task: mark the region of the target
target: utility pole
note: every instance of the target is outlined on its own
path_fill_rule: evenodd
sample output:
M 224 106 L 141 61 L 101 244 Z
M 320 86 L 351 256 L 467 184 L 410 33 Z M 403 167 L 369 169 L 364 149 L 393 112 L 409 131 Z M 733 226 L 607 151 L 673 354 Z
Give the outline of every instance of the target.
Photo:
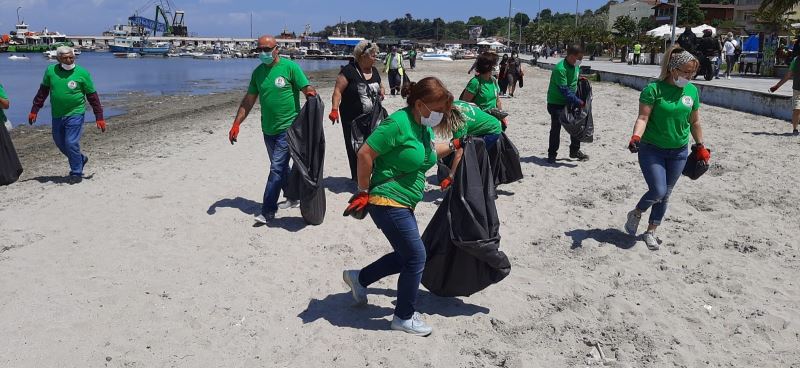
M 508 20 L 508 30 L 507 37 L 510 47 L 511 39 L 511 10 L 512 12 L 511 4 L 511 0 L 509 0 Z
M 578 25 L 578 21 L 579 5 L 579 0 L 576 0 L 576 4 L 575 21 L 575 26 L 577 29 Z
M 251 10 L 250 17 L 250 37 L 252 40 L 253 36 L 253 14 Z
M 675 43 L 675 37 L 677 21 L 677 16 L 679 3 L 679 0 L 675 0 L 673 15 L 672 23 L 671 44 L 674 45 Z

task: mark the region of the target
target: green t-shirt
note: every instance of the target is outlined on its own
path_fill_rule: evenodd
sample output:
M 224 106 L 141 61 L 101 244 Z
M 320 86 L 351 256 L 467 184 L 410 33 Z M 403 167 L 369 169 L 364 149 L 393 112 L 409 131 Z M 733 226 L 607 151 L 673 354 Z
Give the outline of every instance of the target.
M 7 119 L 3 109 L 1 107 L 0 110 L 0 124 L 1 124 L 5 123 Z M 4 99 L 8 100 L 8 98 L 5 91 L 3 87 L 0 83 L 0 99 Z
M 795 57 L 792 61 L 789 68 L 790 70 L 793 74 L 793 90 L 797 90 L 800 91 L 800 69 L 798 69 L 797 57 Z
M 85 95 L 96 92 L 93 82 L 89 73 L 83 67 L 76 65 L 74 69 L 69 71 L 63 69 L 59 64 L 47 66 L 43 79 L 42 84 L 50 89 L 50 99 L 53 118 L 60 118 L 70 116 L 83 115 L 85 111 L 86 100 Z
M 642 46 L 638 43 L 634 45 L 633 49 L 634 54 L 640 54 L 641 52 Z
M 253 71 L 247 94 L 258 94 L 263 116 L 261 116 L 262 132 L 267 135 L 276 135 L 282 133 L 288 129 L 294 121 L 300 110 L 299 91 L 309 85 L 309 81 L 297 64 L 291 60 L 280 58 L 277 64 L 273 66 L 269 66 L 262 63 Z
M 433 132 L 430 128 L 423 126 L 415 121 L 410 108 L 407 107 L 396 112 L 380 123 L 367 139 L 366 143 L 379 155 L 374 162 L 370 194 L 390 199 L 410 208 L 414 208 L 418 202 L 422 200 L 425 186 L 425 173 L 437 162 L 437 155 L 434 149 L 432 140 Z M 398 179 L 389 181 L 392 177 Z
M 474 102 L 481 110 L 488 110 L 497 107 L 497 101 L 499 94 L 499 87 L 496 80 L 493 77 L 487 81 L 477 77 L 473 77 L 466 87 L 466 91 L 474 95 L 473 104 Z
M 566 62 L 566 60 L 562 60 L 556 64 L 551 74 L 547 96 L 547 104 L 563 105 L 567 105 L 568 101 L 561 93 L 558 87 L 561 86 L 567 86 L 572 92 L 576 92 L 580 73 L 580 69 Z
M 690 129 L 690 116 L 692 112 L 698 110 L 700 106 L 699 92 L 696 87 L 690 83 L 682 89 L 663 81 L 656 81 L 647 85 L 641 93 L 640 98 L 641 103 L 652 106 L 652 109 L 642 141 L 656 146 L 663 149 L 670 149 L 681 148 L 689 143 Z
M 453 104 L 461 113 L 465 120 L 464 125 L 457 131 L 453 133 L 453 138 L 461 138 L 465 136 L 472 136 L 479 137 L 487 135 L 493 135 L 502 133 L 502 126 L 500 121 L 493 116 L 481 110 L 475 105 L 462 101 L 456 100 Z

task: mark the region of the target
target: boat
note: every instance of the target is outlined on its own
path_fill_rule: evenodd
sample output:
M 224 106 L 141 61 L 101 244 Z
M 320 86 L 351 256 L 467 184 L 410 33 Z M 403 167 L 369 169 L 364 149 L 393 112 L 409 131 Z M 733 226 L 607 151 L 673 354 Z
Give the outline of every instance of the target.
M 8 59 L 13 61 L 14 60 L 20 61 L 21 60 L 28 60 L 30 59 L 26 56 L 22 56 L 12 55 L 8 57 Z
M 222 59 L 222 55 L 220 54 L 204 54 L 200 55 L 194 56 L 195 59 L 199 59 L 216 60 L 220 60 Z
M 132 52 L 128 53 L 124 52 L 117 52 L 112 54 L 114 55 L 112 56 L 119 58 L 136 58 L 140 57 L 140 54 Z
M 179 57 L 184 58 L 193 58 L 197 56 L 200 56 L 205 55 L 201 52 L 182 52 L 178 54 Z
M 26 52 L 41 52 L 49 50 L 54 50 L 61 46 L 73 46 L 72 42 L 67 41 L 66 35 L 56 32 L 49 32 L 46 27 L 42 32 L 31 32 L 28 25 L 23 22 L 19 22 L 16 26 L 14 31 L 10 33 L 7 44 L 5 47 L 7 52 L 17 52 L 21 53 Z
M 428 53 L 423 53 L 421 58 L 425 61 L 453 61 L 452 56 L 452 54 L 448 52 L 432 52 Z
M 113 43 L 109 45 L 110 51 L 113 53 L 136 53 L 142 55 L 156 55 L 165 56 L 169 53 L 170 49 L 169 43 L 152 43 L 141 37 L 136 37 L 131 36 L 127 37 L 115 37 Z

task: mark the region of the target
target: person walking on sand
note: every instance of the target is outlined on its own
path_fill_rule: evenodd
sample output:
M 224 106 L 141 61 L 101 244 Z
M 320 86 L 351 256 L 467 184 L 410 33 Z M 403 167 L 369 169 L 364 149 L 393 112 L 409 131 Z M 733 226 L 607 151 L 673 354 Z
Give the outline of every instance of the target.
M 517 84 L 523 75 L 524 72 L 522 67 L 521 62 L 516 52 L 512 52 L 511 56 L 507 62 L 506 76 L 508 85 L 508 96 L 513 98 L 516 91 Z
M 568 48 L 566 57 L 556 64 L 551 74 L 547 95 L 547 110 L 551 117 L 551 125 L 549 137 L 548 160 L 549 164 L 555 164 L 560 142 L 561 123 L 559 117 L 568 104 L 582 106 L 586 103 L 576 96 L 578 82 L 580 75 L 580 65 L 584 56 L 582 48 L 578 45 L 573 45 Z M 582 161 L 588 160 L 589 156 L 580 150 L 580 140 L 571 136 L 570 157 Z
M 651 209 L 648 228 L 642 237 L 649 250 L 659 250 L 659 242 L 655 232 L 665 216 L 670 195 L 682 173 L 688 157 L 688 147 L 690 133 L 696 143 L 694 149 L 697 159 L 708 163 L 711 157 L 710 153 L 703 144 L 703 134 L 699 114 L 700 102 L 698 89 L 690 82 L 699 66 L 698 60 L 690 53 L 674 45 L 667 52 L 661 66 L 661 73 L 658 80 L 647 85 L 640 95 L 639 112 L 628 147 L 632 153 L 638 153 L 639 166 L 649 188 L 634 209 L 628 212 L 624 230 L 632 236 L 636 235 L 642 215 L 646 210 Z
M 453 139 L 463 140 L 466 136 L 479 138 L 483 140 L 487 151 L 491 151 L 494 147 L 499 139 L 503 130 L 503 123 L 495 117 L 485 112 L 475 105 L 461 100 L 455 100 L 451 110 L 445 117 L 449 125 L 453 130 L 452 135 Z M 444 191 L 452 184 L 456 170 L 460 162 L 463 155 L 463 149 L 458 148 L 454 154 L 448 156 L 443 159 L 444 163 L 448 165 L 450 169 L 449 175 L 445 178 L 441 180 L 439 186 Z
M 361 41 L 354 49 L 355 62 L 347 65 L 341 71 L 336 80 L 332 98 L 332 109 L 328 118 L 334 123 L 341 121 L 346 151 L 348 158 L 352 180 L 357 181 L 357 158 L 352 136 L 353 120 L 363 114 L 370 114 L 374 107 L 374 98 L 384 99 L 384 89 L 378 69 L 374 67 L 379 49 L 378 45 L 369 41 Z
M 402 78 L 404 74 L 403 61 L 402 53 L 398 52 L 397 47 L 393 45 L 391 52 L 387 55 L 385 63 L 385 71 L 388 76 L 391 94 L 393 96 L 400 92 L 402 82 Z
M 416 63 L 417 53 L 416 49 L 413 48 L 409 51 L 408 56 L 410 65 L 410 69 L 414 70 L 416 66 Z
M 52 136 L 57 147 L 67 158 L 70 166 L 69 179 L 70 183 L 78 183 L 82 180 L 88 157 L 81 152 L 80 145 L 80 140 L 83 133 L 85 114 L 85 105 L 87 100 L 92 108 L 96 121 L 96 126 L 102 132 L 106 132 L 106 124 L 103 114 L 103 108 L 91 77 L 88 71 L 75 63 L 75 55 L 73 49 L 67 46 L 61 46 L 56 49 L 58 64 L 48 66 L 38 91 L 34 98 L 32 107 L 28 117 L 29 124 L 34 124 L 38 118 L 38 114 L 49 95 L 52 113 Z
M 263 198 L 261 213 L 254 218 L 256 222 L 264 224 L 273 219 L 279 207 L 277 203 L 280 192 L 285 189 L 289 171 L 289 147 L 286 132 L 300 112 L 299 91 L 303 92 L 307 98 L 316 96 L 316 92 L 301 69 L 295 62 L 280 57 L 277 42 L 273 36 L 265 35 L 259 38 L 257 49 L 261 63 L 252 73 L 249 87 L 239 107 L 229 135 L 229 140 L 232 145 L 237 141 L 241 125 L 248 115 L 257 100 L 261 103 L 261 125 L 263 137 L 271 164 Z M 299 199 L 287 199 L 279 208 L 284 209 L 299 206 Z
M 798 131 L 798 126 L 800 123 L 800 62 L 798 62 L 798 56 L 792 60 L 788 70 L 782 80 L 770 88 L 770 92 L 774 93 L 790 79 L 793 79 L 792 90 L 793 88 L 792 105 L 792 134 L 795 136 L 800 136 L 800 131 Z
M 437 156 L 446 156 L 462 146 L 459 139 L 433 145 L 434 129 L 439 135 L 452 134 L 453 130 L 443 118 L 450 111 L 454 98 L 441 81 L 434 77 L 427 77 L 416 83 L 405 84 L 401 95 L 406 98 L 407 106 L 391 115 L 380 124 L 358 152 L 358 192 L 350 199 L 345 215 L 368 212 L 375 224 L 384 234 L 394 250 L 360 270 L 347 270 L 343 272 L 343 279 L 350 288 L 356 303 L 362 305 L 367 303 L 367 287 L 382 278 L 399 273 L 397 288 L 397 298 L 391 328 L 420 336 L 430 335 L 433 329 L 423 321 L 415 306 L 426 258 L 426 250 L 420 236 L 414 209 L 423 196 L 427 171 L 436 164 Z
M 634 65 L 638 65 L 640 63 L 640 59 L 641 55 L 642 46 L 638 41 L 634 43 L 633 50 L 633 63 Z
M 738 45 L 737 41 L 733 37 L 733 33 L 729 32 L 726 37 L 726 42 L 723 44 L 723 48 L 725 56 L 726 66 L 726 70 L 725 75 L 726 79 L 731 79 L 730 75 L 734 68 L 736 61 L 736 50 Z

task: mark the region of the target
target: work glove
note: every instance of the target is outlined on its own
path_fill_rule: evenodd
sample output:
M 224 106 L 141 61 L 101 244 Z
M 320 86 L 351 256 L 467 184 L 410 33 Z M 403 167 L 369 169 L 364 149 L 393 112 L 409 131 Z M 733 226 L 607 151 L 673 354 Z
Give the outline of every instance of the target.
M 229 140 L 232 145 L 237 141 L 238 133 L 239 135 L 239 128 L 241 123 L 237 120 L 233 123 L 232 127 L 229 132 Z
M 463 143 L 461 138 L 455 138 L 450 141 L 449 146 L 451 150 L 455 151 L 462 148 L 463 147 Z
M 97 120 L 96 123 L 97 128 L 101 130 L 101 132 L 105 132 L 106 130 L 106 124 L 105 120 Z
M 448 176 L 448 177 L 442 180 L 439 185 L 441 190 L 444 191 L 448 189 L 451 185 L 453 180 L 452 178 Z
M 711 154 L 709 150 L 705 148 L 706 147 L 702 144 L 696 144 L 695 147 L 695 156 L 697 160 L 703 161 L 707 164 L 709 163 L 711 156 Z
M 308 98 L 312 98 L 317 96 L 317 92 L 314 90 L 309 90 L 308 92 L 304 92 L 305 96 Z
M 335 124 L 335 123 L 339 121 L 340 118 L 338 109 L 332 109 L 328 117 L 331 122 Z
M 507 128 L 508 124 L 508 118 L 505 118 L 501 120 L 501 123 L 502 131 L 505 132 Z
M 635 153 L 639 152 L 641 137 L 637 135 L 633 135 L 630 140 L 629 143 L 628 148 L 631 153 Z
M 36 122 L 38 113 L 31 112 L 28 116 L 28 121 L 30 125 L 32 125 Z
M 361 219 L 363 219 L 365 215 L 364 211 L 369 203 L 369 193 L 366 191 L 360 191 L 353 195 L 348 202 L 349 204 L 343 214 L 343 216 L 351 216 Z

